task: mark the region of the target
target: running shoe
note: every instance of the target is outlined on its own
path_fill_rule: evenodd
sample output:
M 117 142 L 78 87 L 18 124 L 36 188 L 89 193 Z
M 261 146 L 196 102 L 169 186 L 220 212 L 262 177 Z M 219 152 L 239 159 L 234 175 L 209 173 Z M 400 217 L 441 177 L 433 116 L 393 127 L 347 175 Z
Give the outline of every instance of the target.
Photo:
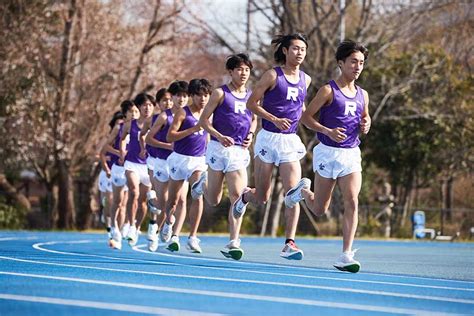
M 186 247 L 190 252 L 195 253 L 202 253 L 202 250 L 199 244 L 201 240 L 194 236 L 190 236 L 188 239 L 186 246 Z
M 302 260 L 304 255 L 303 251 L 297 247 L 297 246 L 293 241 L 289 241 L 291 242 L 286 243 L 280 254 L 280 256 L 286 259 L 291 260 Z
M 357 251 L 357 249 L 353 250 L 355 251 L 349 251 L 342 253 L 338 259 L 333 265 L 333 266 L 339 270 L 353 273 L 357 273 L 360 269 L 361 265 L 360 262 L 356 261 L 354 258 L 354 256 Z
M 240 239 L 236 239 L 238 240 L 231 240 L 221 251 L 222 254 L 227 258 L 231 258 L 235 260 L 239 260 L 243 257 L 244 252 L 242 248 L 240 248 Z
M 120 250 L 122 249 L 122 236 L 119 229 L 113 229 L 113 235 L 111 240 L 109 240 L 109 244 L 112 248 Z
M 136 245 L 138 241 L 138 237 L 139 233 L 135 225 L 134 225 L 130 227 L 129 232 L 127 236 L 128 244 L 132 247 Z
M 292 208 L 298 203 L 304 199 L 301 193 L 302 189 L 309 189 L 311 185 L 311 180 L 307 178 L 302 178 L 297 184 L 296 186 L 292 188 L 286 193 L 284 201 L 287 208 Z
M 191 195 L 192 199 L 196 200 L 200 198 L 203 194 L 203 186 L 204 184 L 207 180 L 207 171 L 205 171 L 201 173 L 199 178 L 198 179 L 191 187 Z
M 149 223 L 148 228 L 147 235 L 147 239 L 151 241 L 158 239 L 157 233 L 158 231 L 158 225 L 156 223 L 154 224 Z
M 121 234 L 123 238 L 123 239 L 127 239 L 128 234 L 130 227 L 130 222 L 129 224 L 128 222 L 124 224 L 122 228 Z
M 156 192 L 153 190 L 149 190 L 151 191 L 147 192 L 147 203 L 148 211 L 153 214 L 158 215 L 160 215 L 161 211 L 161 210 L 154 206 L 153 201 L 157 199 Z
M 247 188 L 244 188 L 238 199 L 232 204 L 232 213 L 234 217 L 235 218 L 239 218 L 244 215 L 248 202 L 246 203 L 243 202 L 243 195 L 251 190 L 249 187 L 245 187 Z
M 177 236 L 172 236 L 169 243 L 167 247 L 168 250 L 174 252 L 179 251 L 180 247 L 179 237 Z
M 160 239 L 161 241 L 166 243 L 170 241 L 172 235 L 174 222 L 175 220 L 174 215 L 171 217 L 172 221 L 169 225 L 165 220 L 165 222 L 160 232 Z

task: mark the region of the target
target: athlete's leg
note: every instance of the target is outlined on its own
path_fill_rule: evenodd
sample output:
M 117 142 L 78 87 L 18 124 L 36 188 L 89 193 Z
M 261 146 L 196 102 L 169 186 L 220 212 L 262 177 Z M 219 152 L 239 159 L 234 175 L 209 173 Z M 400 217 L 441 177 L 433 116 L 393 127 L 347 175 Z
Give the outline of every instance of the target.
M 284 192 L 286 192 L 296 185 L 301 177 L 301 166 L 299 161 L 292 162 L 288 162 L 280 164 L 279 169 Z M 292 208 L 285 208 L 285 231 L 286 239 L 295 239 L 296 230 L 299 218 L 300 210 L 299 204 L 297 204 Z
M 337 181 L 342 193 L 344 202 L 343 231 L 343 252 L 348 252 L 352 251 L 352 246 L 358 223 L 358 197 L 361 187 L 362 181 L 362 177 L 361 172 L 355 172 L 340 178 L 339 177 Z
M 190 226 L 190 231 L 189 236 L 192 237 L 196 237 L 199 226 L 201 220 L 203 209 L 203 200 L 202 196 L 197 199 L 193 199 L 190 208 L 189 212 Z M 193 172 L 193 173 L 189 179 L 189 181 L 191 185 L 198 180 L 202 172 L 201 170 Z
M 118 214 L 116 215 L 116 219 L 118 226 L 115 226 L 121 228 L 125 224 L 126 218 L 126 211 L 128 199 L 128 188 L 126 191 L 125 186 L 122 186 L 119 194 L 120 201 L 117 210 Z
M 229 193 L 229 197 L 232 205 L 238 198 L 243 189 L 247 186 L 247 174 L 246 169 L 243 169 L 231 172 L 225 174 L 226 181 Z M 242 222 L 242 217 L 236 218 L 232 215 L 232 206 L 229 211 L 228 219 L 229 221 L 229 226 L 230 240 L 238 240 L 241 226 Z
M 157 196 L 157 208 L 162 211 L 158 217 L 157 215 L 157 221 L 156 219 L 159 228 L 161 228 L 166 218 L 166 214 L 165 209 L 168 198 L 168 181 L 164 182 L 158 181 L 155 177 L 156 182 L 156 186 L 155 189 Z
M 248 192 L 243 195 L 244 202 L 250 202 L 258 204 L 263 204 L 267 202 L 270 197 L 271 191 L 271 186 L 272 174 L 274 165 L 270 163 L 266 163 L 262 161 L 259 157 L 256 157 L 254 161 L 254 166 L 255 188 Z
M 140 228 L 143 221 L 146 216 L 147 210 L 146 200 L 147 194 L 150 191 L 151 187 L 140 183 L 139 188 L 138 208 L 136 217 L 137 225 L 138 230 Z
M 315 194 L 309 189 L 302 189 L 301 193 L 307 206 L 316 216 L 320 216 L 327 212 L 331 201 L 332 193 L 336 184 L 336 180 L 329 178 L 325 178 L 321 176 L 315 171 L 314 186 Z
M 152 191 L 153 189 L 156 193 L 157 192 L 157 188 L 159 184 L 159 181 L 155 178 L 153 174 L 153 170 L 148 169 L 148 173 L 152 186 Z M 150 215 L 150 220 L 155 221 L 155 223 L 157 219 L 157 215 L 153 213 L 150 212 L 149 217 Z M 152 199 L 154 200 L 150 201 L 151 204 L 157 206 L 158 202 L 157 203 L 156 199 Z
M 214 206 L 218 205 L 222 199 L 223 187 L 224 173 L 221 171 L 217 171 L 209 168 L 207 172 L 208 172 L 208 176 L 207 181 L 203 188 L 203 195 L 209 205 Z
M 131 226 L 134 226 L 135 224 L 136 215 L 138 207 L 138 200 L 140 191 L 139 187 L 140 185 L 140 181 L 139 176 L 134 172 L 126 169 L 126 174 L 129 196 L 127 206 L 127 219 Z

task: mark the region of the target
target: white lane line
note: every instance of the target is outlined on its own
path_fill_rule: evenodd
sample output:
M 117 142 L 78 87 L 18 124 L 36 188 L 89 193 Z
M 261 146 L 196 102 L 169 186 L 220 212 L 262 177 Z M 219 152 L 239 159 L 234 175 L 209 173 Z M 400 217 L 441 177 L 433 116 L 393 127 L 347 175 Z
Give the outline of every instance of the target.
M 287 283 L 283 282 L 265 281 L 231 278 L 204 276 L 199 276 L 179 274 L 154 272 L 108 268 L 78 265 L 53 263 L 31 260 L 13 258 L 0 256 L 0 259 L 11 260 L 21 262 L 26 262 L 36 264 L 70 267 L 84 269 L 138 274 L 153 275 L 167 277 L 204 280 L 209 280 L 234 283 L 244 283 L 262 285 L 281 286 L 287 288 L 298 288 L 345 292 L 359 294 L 375 295 L 423 300 L 448 302 L 453 303 L 474 304 L 474 300 L 431 296 L 390 292 L 355 289 L 314 285 Z
M 0 242 L 3 241 L 21 240 L 34 240 L 39 238 L 37 237 L 2 237 L 4 238 L 0 238 Z
M 402 308 L 378 306 L 323 301 L 283 297 L 279 297 L 263 295 L 252 295 L 240 293 L 202 290 L 185 289 L 130 283 L 126 284 L 117 282 L 89 279 L 53 276 L 47 275 L 7 272 L 5 271 L 0 271 L 0 274 L 23 277 L 45 279 L 66 281 L 90 284 L 110 285 L 111 286 L 166 292 L 199 295 L 236 299 L 241 299 L 281 303 L 334 308 L 379 312 L 407 314 L 426 315 L 450 315 L 450 313 L 442 313 L 436 314 L 436 312 L 423 310 Z
M 181 315 L 202 316 L 212 316 L 225 315 L 222 314 L 198 312 L 187 310 L 171 309 L 148 306 L 123 304 L 119 304 L 107 302 L 106 303 L 102 302 L 70 299 L 65 299 L 49 297 L 28 296 L 22 295 L 17 295 L 2 293 L 0 293 L 0 299 L 41 303 L 60 305 L 82 307 L 128 312 L 140 313 L 158 315 L 162 315 L 177 316 Z
M 151 260 L 137 259 L 114 257 L 90 254 L 83 254 L 59 251 L 43 248 L 42 245 L 51 245 L 61 243 L 59 242 L 49 242 L 45 243 L 40 243 L 33 245 L 34 249 L 53 253 L 77 256 L 96 257 L 117 260 L 150 263 L 160 265 L 180 266 L 206 270 L 233 271 L 241 273 L 282 276 L 295 277 L 306 279 L 318 279 L 336 281 L 345 281 L 359 283 L 363 283 L 402 286 L 420 288 L 428 288 L 446 290 L 452 290 L 472 292 L 474 291 L 474 289 L 443 286 L 424 285 L 407 283 L 392 282 L 351 279 L 339 277 L 331 278 L 333 277 L 328 277 L 314 276 L 290 273 L 275 272 L 271 272 L 255 270 L 221 267 L 200 266 L 189 264 L 173 263 L 159 262 Z M 84 240 L 82 241 L 75 241 L 70 243 L 78 244 L 87 242 Z M 148 253 L 148 251 L 144 251 L 137 248 L 136 251 Z M 271 265 L 267 264 L 266 267 L 274 267 Z

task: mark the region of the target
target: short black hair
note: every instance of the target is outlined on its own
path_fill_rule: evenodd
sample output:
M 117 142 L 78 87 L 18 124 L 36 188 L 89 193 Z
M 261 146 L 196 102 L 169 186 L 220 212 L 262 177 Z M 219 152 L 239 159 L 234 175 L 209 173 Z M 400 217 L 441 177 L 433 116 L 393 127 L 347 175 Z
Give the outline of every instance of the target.
M 345 61 L 347 57 L 349 57 L 352 53 L 357 52 L 361 52 L 364 56 L 364 61 L 368 61 L 369 52 L 367 48 L 362 44 L 349 39 L 347 39 L 343 41 L 338 45 L 335 55 L 336 61 Z
M 191 95 L 196 95 L 204 93 L 205 94 L 210 94 L 212 90 L 212 86 L 208 80 L 203 78 L 199 79 L 192 79 L 189 84 L 188 89 L 188 94 Z
M 154 97 L 148 94 L 144 93 L 140 93 L 135 97 L 134 102 L 137 107 L 141 107 L 142 105 L 146 103 L 146 101 L 150 101 L 153 105 L 155 105 L 155 101 Z
M 156 101 L 156 102 L 160 102 L 162 98 L 167 94 L 165 93 L 169 93 L 168 89 L 166 88 L 162 88 L 158 90 L 155 97 Z
M 244 53 L 237 53 L 239 54 L 234 54 L 227 57 L 226 64 L 226 69 L 228 70 L 232 70 L 239 67 L 241 64 L 245 64 L 247 66 L 251 69 L 253 68 L 253 64 L 250 60 L 248 55 Z
M 185 93 L 188 94 L 188 83 L 185 81 L 177 81 L 179 80 L 172 82 L 167 91 L 171 93 L 171 95 L 177 95 L 181 93 Z
M 124 100 L 120 105 L 121 110 L 122 114 L 126 115 L 131 108 L 135 105 L 131 100 Z
M 121 112 L 123 111 L 118 111 L 114 113 L 112 118 L 109 123 L 109 125 L 111 129 L 112 130 L 116 124 L 117 121 L 121 119 L 125 119 L 125 115 Z M 132 105 L 133 107 L 133 104 Z
M 283 48 L 284 46 L 287 50 L 291 44 L 292 39 L 293 40 L 300 40 L 304 42 L 307 48 L 308 46 L 307 40 L 305 35 L 301 33 L 293 33 L 295 34 L 283 35 L 279 35 L 275 36 L 271 42 L 272 45 L 275 45 L 276 49 L 274 53 L 274 60 L 278 63 L 282 64 L 286 63 L 286 56 L 283 52 Z

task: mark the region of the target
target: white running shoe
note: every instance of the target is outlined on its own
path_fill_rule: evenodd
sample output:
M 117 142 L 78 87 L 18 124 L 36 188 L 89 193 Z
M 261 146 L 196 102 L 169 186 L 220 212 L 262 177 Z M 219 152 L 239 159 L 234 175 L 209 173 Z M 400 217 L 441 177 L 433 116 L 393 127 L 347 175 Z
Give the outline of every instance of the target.
M 122 236 L 119 229 L 113 229 L 113 233 L 112 238 L 109 242 L 110 246 L 115 249 L 121 250 L 122 248 Z
M 338 259 L 333 265 L 333 266 L 339 270 L 353 273 L 357 273 L 360 269 L 361 265 L 360 262 L 356 261 L 354 258 L 354 256 L 358 249 L 353 250 L 355 251 L 350 251 L 342 253 Z
M 159 245 L 159 241 L 157 237 L 156 240 L 150 241 L 148 243 L 148 249 L 150 252 L 154 252 L 158 249 Z
M 191 189 L 191 195 L 192 199 L 196 200 L 200 198 L 203 194 L 203 186 L 206 181 L 207 183 L 207 171 L 205 171 L 201 173 L 200 176 L 196 182 L 192 184 Z
M 235 260 L 239 260 L 243 257 L 244 252 L 242 248 L 240 248 L 240 239 L 236 239 L 238 240 L 231 240 L 221 251 L 222 254 L 227 258 L 231 258 Z
M 194 236 L 190 236 L 188 239 L 186 247 L 190 252 L 195 253 L 202 253 L 202 250 L 199 244 L 201 240 Z
M 155 224 L 150 224 L 148 225 L 147 238 L 149 241 L 153 241 L 158 239 L 157 233 L 158 231 L 158 226 L 155 222 Z
M 121 234 L 123 238 L 123 239 L 127 239 L 128 234 L 130 227 L 130 222 L 129 224 L 128 222 L 124 224 L 122 228 Z
M 172 219 L 171 224 L 169 224 L 165 221 L 162 228 L 160 232 L 160 239 L 161 241 L 166 243 L 170 241 L 172 235 L 174 222 L 175 222 L 175 218 L 174 215 L 170 218 Z
M 132 247 L 136 245 L 138 241 L 138 236 L 139 232 L 138 232 L 136 227 L 134 225 L 130 227 L 129 232 L 127 236 L 128 244 Z
M 280 254 L 280 256 L 286 259 L 291 260 L 302 260 L 304 255 L 303 251 L 297 247 L 297 246 L 293 241 L 289 241 L 291 242 L 286 243 Z
M 244 215 L 248 202 L 246 203 L 243 202 L 243 195 L 251 190 L 249 187 L 245 187 L 247 188 L 244 188 L 238 199 L 232 204 L 232 213 L 234 217 L 235 218 L 239 218 Z
M 170 240 L 170 242 L 167 247 L 168 250 L 174 252 L 178 251 L 180 250 L 180 246 L 179 237 L 177 236 L 172 236 Z
M 292 188 L 286 193 L 284 201 L 287 208 L 292 208 L 298 203 L 304 199 L 301 193 L 302 189 L 309 189 L 311 185 L 311 180 L 307 178 L 302 178 L 297 184 L 296 186 Z
M 147 203 L 148 211 L 153 214 L 158 215 L 162 214 L 161 213 L 161 210 L 154 206 L 153 201 L 157 199 L 156 192 L 153 190 L 151 190 L 147 192 Z

